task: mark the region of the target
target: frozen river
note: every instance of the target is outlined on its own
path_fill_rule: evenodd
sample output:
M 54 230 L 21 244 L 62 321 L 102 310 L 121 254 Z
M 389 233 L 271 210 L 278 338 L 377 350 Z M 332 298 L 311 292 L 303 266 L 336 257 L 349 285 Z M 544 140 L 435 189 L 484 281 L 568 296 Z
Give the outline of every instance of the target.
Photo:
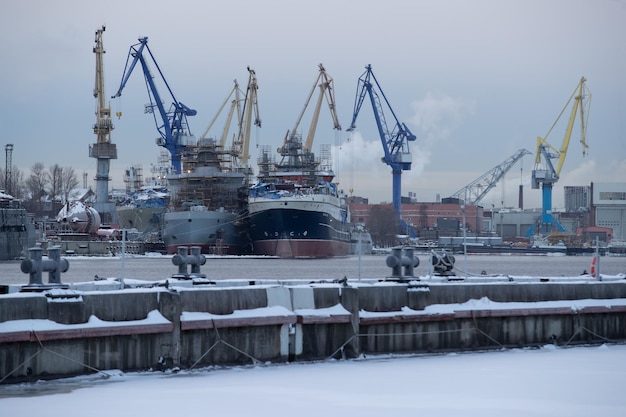
M 623 383 L 626 378 L 626 346 L 619 345 L 567 348 L 559 348 L 549 345 L 539 349 L 516 349 L 497 352 L 400 357 L 374 357 L 355 360 L 207 369 L 194 371 L 182 371 L 178 374 L 154 372 L 125 374 L 115 371 L 67 380 L 0 386 L 0 409 L 5 416 L 26 414 L 71 417 L 76 416 L 105 417 L 144 414 L 154 417 L 179 415 L 189 417 L 212 415 L 254 417 L 291 415 L 301 417 L 364 417 L 409 416 L 520 417 L 551 416 L 586 417 L 623 417 L 626 413 L 626 398 L 623 394 Z

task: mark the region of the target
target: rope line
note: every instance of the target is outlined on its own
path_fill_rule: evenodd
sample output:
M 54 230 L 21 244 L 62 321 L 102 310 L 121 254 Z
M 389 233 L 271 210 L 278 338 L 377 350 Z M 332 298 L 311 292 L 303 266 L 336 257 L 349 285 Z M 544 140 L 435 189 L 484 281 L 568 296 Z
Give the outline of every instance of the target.
M 94 372 L 103 374 L 108 379 L 109 375 L 103 371 L 99 369 L 87 364 L 83 362 L 78 361 L 72 358 L 62 354 L 54 351 L 44 346 L 38 335 L 36 331 L 32 331 L 38 342 L 42 350 L 47 351 L 51 353 L 67 360 L 71 362 L 76 363 L 89 369 L 94 371 Z
M 564 345 L 564 346 L 568 346 L 574 338 L 575 337 L 581 333 L 581 331 L 585 331 L 593 336 L 606 342 L 613 343 L 618 343 L 618 341 L 611 339 L 608 338 L 598 334 L 597 333 L 590 330 L 583 326 L 580 326 L 574 333 L 567 341 Z
M 363 333 L 354 333 L 334 351 L 323 360 L 327 361 L 333 359 L 339 352 L 343 352 L 346 346 L 357 339 L 362 338 L 396 337 L 407 336 L 416 336 L 457 333 L 465 331 L 469 331 L 477 333 L 485 337 L 493 343 L 503 349 L 508 349 L 508 347 L 481 329 L 477 325 L 467 329 L 459 329 L 428 331 L 404 332 L 380 333 L 373 334 Z M 35 357 L 45 351 L 82 366 L 102 375 L 106 378 L 110 376 L 104 371 L 55 351 L 45 346 L 35 331 L 31 331 L 35 337 L 39 346 L 38 350 L 23 361 L 6 375 L 0 379 L 0 384 Z M 215 342 L 191 365 L 189 369 L 193 369 L 216 347 L 221 344 L 247 357 L 256 365 L 262 364 L 263 362 L 246 352 L 223 339 L 213 320 L 213 327 L 216 338 Z M 569 339 L 562 345 L 556 347 L 568 347 L 576 337 L 580 335 L 583 330 L 596 338 L 609 343 L 620 343 L 617 341 L 601 335 L 583 326 L 579 326 Z
M 28 362 L 39 354 L 40 354 L 42 350 L 40 347 L 37 351 L 26 359 L 10 372 L 1 379 L 0 380 L 0 384 L 6 380 L 6 379 L 23 366 Z
M 331 360 L 350 343 L 359 338 L 373 338 L 382 337 L 405 336 L 417 336 L 435 334 L 456 333 L 468 330 L 482 335 L 499 347 L 504 349 L 508 349 L 508 347 L 478 327 L 472 327 L 468 329 L 458 329 L 438 331 L 426 331 L 410 332 L 388 333 L 366 334 L 360 333 L 351 335 L 345 342 L 341 344 L 338 348 L 325 358 L 325 360 Z M 565 347 L 569 346 L 573 339 L 583 330 L 595 337 L 609 343 L 619 343 L 619 341 L 605 337 L 584 327 L 580 327 L 564 344 L 557 347 Z
M 208 350 L 203 353 L 191 366 L 190 369 L 195 368 L 197 364 L 213 350 L 218 344 L 223 344 L 237 352 L 247 357 L 252 360 L 253 364 L 258 365 L 256 364 L 262 363 L 261 361 L 244 351 L 233 345 L 225 341 L 221 336 L 217 328 L 213 319 L 211 320 L 215 331 L 216 337 L 216 341 L 210 346 Z

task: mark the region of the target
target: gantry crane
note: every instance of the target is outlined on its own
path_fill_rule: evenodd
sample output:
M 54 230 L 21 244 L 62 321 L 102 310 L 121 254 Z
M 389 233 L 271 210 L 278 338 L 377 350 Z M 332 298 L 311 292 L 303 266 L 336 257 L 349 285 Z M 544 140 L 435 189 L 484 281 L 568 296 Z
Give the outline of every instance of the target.
M 558 181 L 567 152 L 576 117 L 580 117 L 581 137 L 580 141 L 583 147 L 583 156 L 587 154 L 586 132 L 591 98 L 591 94 L 585 84 L 586 80 L 583 76 L 554 123 L 544 138 L 537 137 L 537 142 L 535 162 L 535 166 L 532 172 L 532 180 L 531 185 L 533 189 L 542 189 L 542 215 L 540 221 L 540 233 L 544 234 L 552 231 L 554 227 L 563 232 L 565 228 L 552 216 L 552 185 Z M 561 146 L 558 150 L 546 141 L 549 135 L 572 101 L 573 101 L 572 109 Z M 527 232 L 527 237 L 535 234 L 534 225 Z M 558 165 L 554 167 L 551 159 L 558 159 Z
M 181 157 L 187 146 L 187 138 L 192 136 L 187 123 L 187 117 L 197 115 L 196 111 L 177 101 L 149 47 L 147 37 L 142 37 L 137 44 L 131 45 L 119 89 L 112 98 L 120 97 L 125 86 L 137 63 L 140 62 L 144 75 L 149 95 L 150 103 L 146 105 L 145 112 L 153 114 L 156 125 L 161 137 L 157 138 L 156 143 L 169 151 L 173 168 L 177 174 L 181 174 Z M 147 51 L 171 97 L 172 103 L 169 110 L 165 110 L 163 102 L 155 84 L 154 77 L 148 66 L 144 51 Z M 159 111 L 160 121 L 154 111 L 155 107 Z
M 371 69 L 371 65 L 368 65 L 358 81 L 357 90 L 352 121 L 348 131 L 353 131 L 356 127 L 355 123 L 366 95 L 370 98 L 384 153 L 382 161 L 391 167 L 393 184 L 392 195 L 393 207 L 399 222 L 403 228 L 407 228 L 401 217 L 401 178 L 402 170 L 411 170 L 412 158 L 408 142 L 417 140 L 415 136 L 404 123 L 399 122 L 396 116 Z M 385 117 L 381 95 L 395 122 L 393 130 L 389 130 Z
M 319 63 L 319 74 L 305 102 L 305 104 L 293 128 L 286 133 L 283 144 L 277 151 L 283 158 L 279 166 L 282 169 L 290 169 L 294 168 L 309 171 L 314 171 L 313 153 L 311 151 L 315 135 L 322 103 L 325 97 L 333 120 L 333 128 L 337 130 L 341 130 L 336 110 L 333 79 L 327 74 L 323 65 Z M 318 99 L 314 108 L 311 122 L 305 142 L 302 144 L 301 136 L 297 134 L 297 130 L 302 120 L 304 114 L 317 87 L 319 87 L 319 92 Z
M 521 149 L 501 163 L 456 192 L 450 196 L 456 198 L 463 199 L 465 205 L 477 205 L 485 196 L 504 176 L 517 161 L 526 155 L 530 155 L 532 153 L 525 149 Z

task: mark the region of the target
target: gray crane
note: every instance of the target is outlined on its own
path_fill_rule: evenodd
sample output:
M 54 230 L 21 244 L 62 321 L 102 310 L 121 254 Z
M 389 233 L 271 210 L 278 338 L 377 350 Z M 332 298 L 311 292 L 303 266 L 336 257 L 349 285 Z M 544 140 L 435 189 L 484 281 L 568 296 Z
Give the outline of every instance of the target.
M 471 205 L 477 205 L 484 197 L 510 169 L 515 163 L 525 155 L 529 155 L 532 153 L 525 149 L 519 149 L 516 153 L 469 184 L 452 194 L 451 198 L 467 199 L 464 204 Z

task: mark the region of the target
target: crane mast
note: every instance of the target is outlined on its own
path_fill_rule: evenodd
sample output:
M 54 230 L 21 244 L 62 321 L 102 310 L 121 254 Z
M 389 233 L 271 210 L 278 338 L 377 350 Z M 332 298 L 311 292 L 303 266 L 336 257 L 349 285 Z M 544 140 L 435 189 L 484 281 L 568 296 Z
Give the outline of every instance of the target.
M 96 186 L 96 204 L 95 209 L 102 215 L 104 223 L 116 222 L 115 209 L 114 204 L 108 204 L 108 191 L 110 164 L 110 159 L 117 159 L 117 152 L 116 145 L 111 142 L 111 132 L 114 128 L 111 117 L 111 111 L 105 100 L 104 71 L 104 49 L 102 36 L 105 30 L 105 26 L 103 26 L 95 32 L 95 46 L 92 48 L 96 58 L 95 75 L 95 83 L 93 94 L 97 101 L 96 122 L 93 127 L 93 131 L 97 138 L 96 143 L 89 146 L 89 156 L 97 159 Z
M 542 213 L 540 221 L 540 233 L 550 233 L 555 226 L 559 231 L 565 231 L 564 227 L 552 216 L 552 185 L 558 181 L 567 153 L 576 118 L 580 119 L 582 152 L 584 157 L 587 153 L 586 132 L 588 120 L 591 94 L 585 84 L 586 79 L 582 76 L 580 81 L 552 126 L 544 138 L 537 137 L 535 163 L 532 175 L 531 185 L 533 189 L 542 189 Z M 572 108 L 561 146 L 558 150 L 546 140 L 560 119 L 572 102 Z M 527 232 L 528 237 L 534 233 L 534 225 Z M 558 160 L 556 168 L 552 162 L 553 158 Z
M 526 155 L 530 155 L 532 153 L 525 149 L 521 149 L 501 163 L 485 173 L 470 183 L 453 194 L 451 197 L 456 198 L 464 198 L 466 205 L 477 205 L 485 196 L 490 190 L 494 188 L 497 184 L 519 159 Z
M 197 115 L 196 111 L 177 101 L 148 45 L 148 37 L 139 38 L 139 43 L 131 45 L 119 89 L 113 98 L 120 97 L 125 86 L 138 61 L 142 68 L 149 95 L 150 103 L 146 106 L 145 113 L 152 113 L 158 130 L 161 136 L 156 141 L 157 145 L 164 147 L 170 152 L 172 166 L 177 174 L 181 174 L 181 158 L 184 151 L 187 147 L 186 140 L 192 136 L 188 126 L 187 117 Z M 144 50 L 148 53 L 170 95 L 172 102 L 170 109 L 166 111 L 146 59 Z M 160 120 L 153 110 L 157 108 Z
M 333 79 L 327 74 L 323 65 L 319 63 L 319 73 L 307 98 L 304 106 L 293 128 L 287 131 L 283 145 L 278 151 L 283 157 L 289 154 L 289 143 L 293 136 L 297 134 L 297 130 L 301 122 L 305 112 L 317 87 L 319 87 L 319 95 L 313 112 L 312 119 L 306 139 L 302 149 L 305 155 L 311 152 L 322 103 L 325 97 L 333 120 L 333 128 L 337 130 L 341 130 L 341 128 L 336 111 Z
M 396 116 L 372 71 L 371 65 L 368 65 L 358 81 L 352 121 L 347 131 L 353 131 L 356 127 L 356 121 L 366 96 L 370 98 L 376 122 L 384 153 L 382 161 L 392 168 L 392 191 L 393 205 L 398 221 L 404 226 L 401 216 L 401 178 L 402 170 L 411 170 L 412 158 L 409 147 L 409 141 L 415 141 L 416 137 L 405 124 L 400 122 Z M 383 101 L 395 121 L 393 129 L 389 130 L 385 117 Z
M 236 79 L 234 81 L 234 86 L 229 94 L 220 107 L 218 111 L 201 137 L 200 141 L 204 140 L 229 101 L 231 104 L 220 140 L 220 149 L 226 149 L 226 144 L 228 135 L 235 113 L 237 114 L 238 132 L 233 137 L 232 146 L 229 152 L 233 158 L 233 163 L 236 168 L 241 169 L 249 168 L 248 163 L 250 157 L 249 150 L 251 127 L 253 125 L 260 127 L 261 121 L 259 116 L 257 91 L 258 85 L 255 71 L 248 66 L 249 78 L 245 95 L 242 91 Z M 252 120 L 254 115 L 254 123 Z
M 242 168 L 247 167 L 250 156 L 249 151 L 249 145 L 253 113 L 254 115 L 254 125 L 260 127 L 261 123 L 259 116 L 257 91 L 258 85 L 255 71 L 248 66 L 249 78 L 244 103 L 244 108 L 239 120 L 239 132 L 236 140 L 233 144 L 233 149 L 237 158 L 238 166 Z

